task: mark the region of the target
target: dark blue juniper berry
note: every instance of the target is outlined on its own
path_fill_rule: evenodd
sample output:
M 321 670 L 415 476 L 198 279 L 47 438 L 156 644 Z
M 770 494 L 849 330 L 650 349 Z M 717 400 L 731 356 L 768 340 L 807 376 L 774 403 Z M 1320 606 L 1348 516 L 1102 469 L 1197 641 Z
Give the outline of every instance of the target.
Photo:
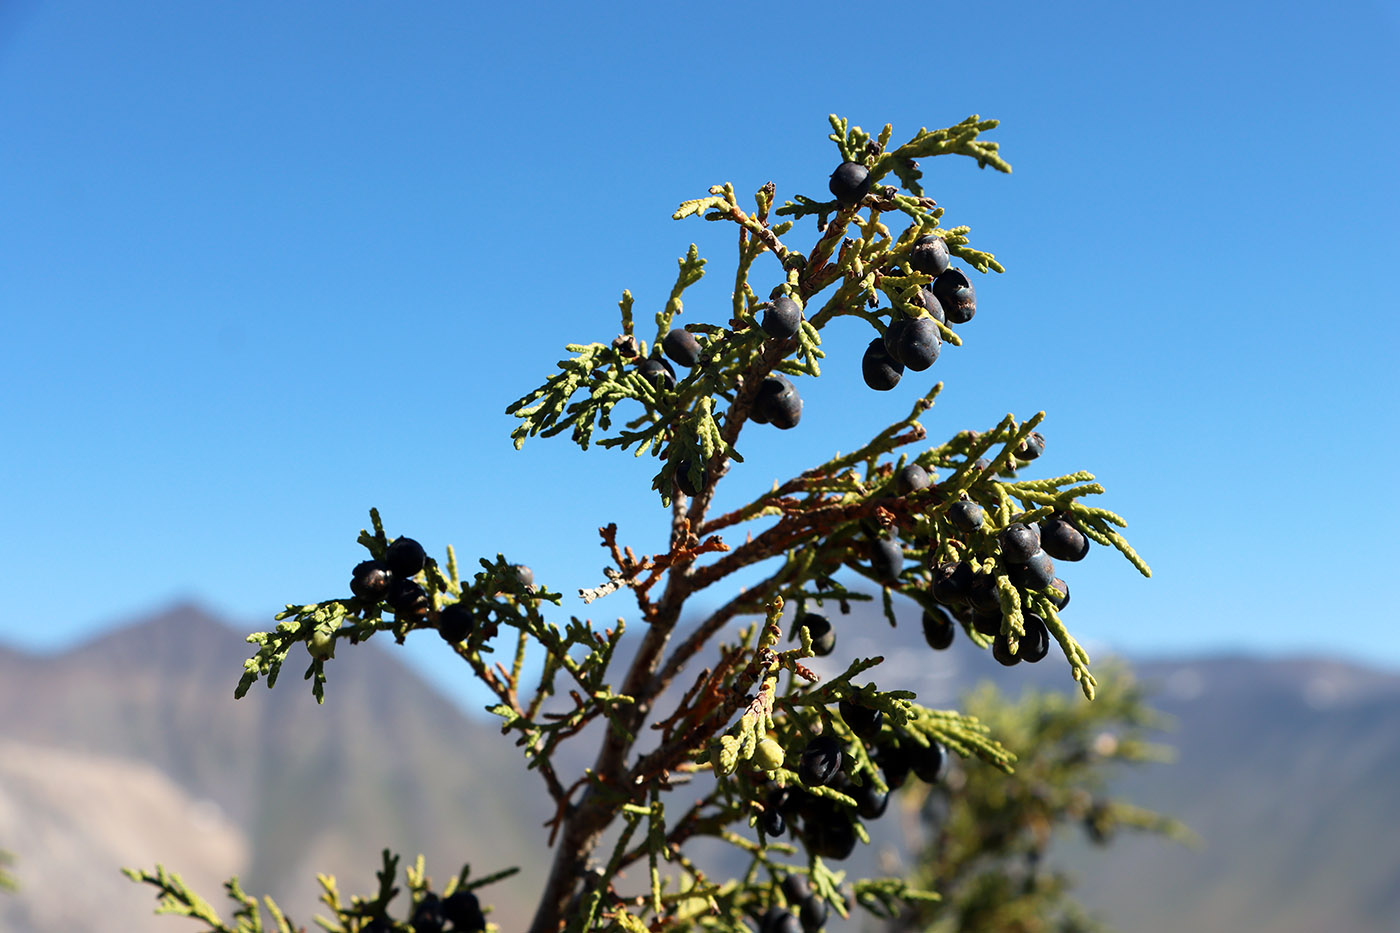
M 692 334 L 686 330 L 677 328 L 670 331 L 662 340 L 662 349 L 666 356 L 677 364 L 691 369 L 698 363 L 701 349 L 698 339 Z
M 840 164 L 832 174 L 829 181 L 829 189 L 842 207 L 849 208 L 858 205 L 869 192 L 872 184 L 868 169 L 860 163 L 847 161 Z
M 878 391 L 889 391 L 897 385 L 902 377 L 905 366 L 889 354 L 882 338 L 877 337 L 870 342 L 862 359 L 862 375 L 867 386 Z
M 801 307 L 792 299 L 786 295 L 779 295 L 764 312 L 760 326 L 763 331 L 775 339 L 789 339 L 797 334 L 802 318 Z
M 962 270 L 950 267 L 937 276 L 931 286 L 931 290 L 946 314 L 946 323 L 961 324 L 970 321 L 976 313 L 976 301 L 975 290 L 969 278 Z

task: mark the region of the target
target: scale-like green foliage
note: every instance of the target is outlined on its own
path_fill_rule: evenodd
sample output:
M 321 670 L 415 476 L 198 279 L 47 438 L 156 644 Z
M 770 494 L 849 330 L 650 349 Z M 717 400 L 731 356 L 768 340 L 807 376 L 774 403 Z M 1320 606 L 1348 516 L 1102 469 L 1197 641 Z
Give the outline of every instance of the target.
M 892 917 L 891 930 L 937 933 L 983 933 L 1097 930 L 1102 928 L 1070 895 L 1070 878 L 1046 864 L 1053 842 L 1068 828 L 1079 828 L 1094 845 L 1109 845 L 1119 829 L 1150 833 L 1194 845 L 1196 837 L 1180 823 L 1110 795 L 1109 782 L 1122 766 L 1170 760 L 1170 749 L 1150 743 L 1148 734 L 1164 725 L 1147 704 L 1144 688 L 1123 670 L 1115 670 L 1105 684 L 1101 697 L 1092 704 L 1068 702 L 1064 695 L 1031 691 L 1013 702 L 986 686 L 968 699 L 968 707 L 1019 755 L 1016 770 L 1008 774 L 969 761 L 944 788 L 918 787 L 903 801 L 907 808 L 921 811 L 928 838 L 918 851 L 914 881 L 935 886 L 944 896 L 940 901 L 911 905 Z
M 866 840 L 871 791 L 885 791 L 906 758 L 927 781 L 940 782 L 949 753 L 1010 773 L 1016 760 L 992 725 L 965 713 L 927 708 L 899 684 L 876 685 L 882 657 L 853 659 L 842 673 L 822 681 L 803 663 L 814 655 L 807 628 L 782 649 L 782 611 L 870 598 L 836 576 L 877 589 L 892 626 L 896 595 L 928 606 L 935 567 L 960 561 L 996 592 L 1001 638 L 1015 651 L 1029 610 L 1042 615 L 1087 698 L 1096 692 L 1088 658 L 1050 602 L 1059 593 L 1022 587 L 1000 554 L 997 535 L 1007 524 L 1058 514 L 1149 572 L 1119 533 L 1120 517 L 1081 501 L 1104 491 L 1088 473 L 1023 479 L 1034 455 L 1024 444 L 1045 416 L 1006 417 L 986 432 L 962 431 L 931 447 L 923 423 L 942 386 L 931 383 L 909 411 L 855 451 L 815 464 L 723 514 L 712 514 L 716 485 L 743 483 L 741 447 L 777 428 L 801 430 L 798 393 L 828 365 L 858 366 L 860 346 L 826 346 L 823 331 L 837 317 L 859 318 L 881 336 L 894 320 L 927 314 L 917 297 L 933 278 L 906 267 L 919 237 L 941 236 L 951 255 L 983 273 L 1005 271 L 991 253 L 971 247 L 968 226 L 942 227 L 943 209 L 925 194 L 917 160 L 951 153 L 1009 173 L 987 132 L 998 124 L 973 117 L 947 129 L 923 130 L 893 149 L 888 125 L 876 137 L 831 117 L 839 158 L 864 164 L 874 185 L 861 203 L 848 205 L 799 193 L 778 207 L 776 184 L 763 185 L 746 211 L 729 183 L 680 204 L 673 217 L 735 224 L 738 244 L 731 305 L 716 319 L 684 325 L 701 347 L 694 366 L 679 375 L 658 355 L 661 342 L 687 310 L 683 295 L 707 270 L 694 244 L 685 252 L 649 339 L 637 333 L 633 295 L 623 292 L 617 335 L 567 347 L 557 372 L 506 409 L 519 420 L 513 441 L 567 434 L 580 446 L 617 447 L 657 458 L 651 487 L 672 514 L 670 540 L 638 552 L 619 543 L 616 525 L 600 529 L 610 561 L 601 584 L 578 589 L 586 604 L 627 590 L 636 604 L 634 649 L 623 670 L 614 662 L 626 625 L 600 629 L 587 619 L 549 620 L 561 598 L 498 554 L 464 582 L 452 551 L 396 584 L 409 598 L 339 597 L 286 608 L 273 631 L 254 634 L 238 697 L 261 678 L 270 686 L 298 644 L 311 655 L 305 675 L 320 700 L 337 650 L 387 631 L 400 643 L 414 629 L 438 629 L 496 699 L 490 706 L 557 807 L 548 829 L 556 853 L 530 932 L 752 929 L 769 910 L 795 907 L 779 889 L 783 877 L 800 874 L 837 915 L 847 913 L 847 895 L 880 917 L 897 916 L 937 900 L 941 879 L 862 878 L 850 886 L 833 866 Z M 394 867 L 387 853 L 379 896 L 344 903 L 326 879 L 327 929 L 357 932 L 390 918 Z M 742 852 L 749 868 L 737 879 L 710 879 L 688 859 L 686 845 L 705 837 Z M 160 888 L 166 910 L 229 930 L 177 877 L 159 870 L 134 876 Z M 592 768 L 576 776 L 557 774 L 554 752 L 594 722 L 607 722 Z M 845 768 L 807 787 L 796 762 L 815 738 L 841 748 Z M 757 323 L 780 296 L 803 309 L 794 335 L 770 338 Z M 370 560 L 383 562 L 390 541 L 376 511 L 360 538 Z M 835 709 L 844 700 L 880 714 L 880 723 L 857 736 Z M 239 931 L 261 929 L 258 904 L 230 882 Z M 901 495 L 893 476 L 914 461 L 934 479 L 927 488 Z M 980 505 L 988 519 L 970 532 L 949 517 L 961 499 Z M 666 810 L 667 793 L 692 779 L 699 797 L 679 813 Z M 867 556 L 876 537 L 899 547 L 875 570 Z M 420 865 L 407 874 L 412 900 L 422 902 L 428 887 Z M 645 860 L 645 885 L 625 894 L 624 872 Z M 682 610 L 698 602 L 713 608 L 682 630 Z M 766 576 L 739 590 L 734 575 L 761 565 Z M 970 614 L 955 608 L 973 643 L 987 647 Z M 943 342 L 961 348 L 965 335 L 941 323 Z M 797 247 L 807 217 L 816 219 L 815 241 Z M 543 649 L 539 671 L 525 669 L 530 646 Z M 410 930 L 412 910 L 400 910 L 392 929 Z M 598 846 L 617 827 L 611 852 Z M 512 662 L 487 663 L 501 649 Z

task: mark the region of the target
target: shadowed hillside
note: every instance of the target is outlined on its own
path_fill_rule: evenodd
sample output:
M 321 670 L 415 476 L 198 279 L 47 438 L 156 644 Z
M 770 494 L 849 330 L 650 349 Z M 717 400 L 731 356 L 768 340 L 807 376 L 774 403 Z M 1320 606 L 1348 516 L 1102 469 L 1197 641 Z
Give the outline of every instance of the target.
M 519 921 L 518 909 L 543 846 L 542 821 L 546 814 L 534 797 L 536 775 L 522 776 L 517 749 L 487 723 L 469 719 L 375 644 L 338 653 L 325 705 L 317 706 L 293 658 L 275 691 L 258 686 L 239 702 L 231 696 L 249 649 L 239 632 L 192 607 L 179 607 L 57 656 L 35 657 L 0 650 L 0 734 L 10 766 L 53 749 L 83 756 L 51 756 L 52 767 L 104 768 L 121 776 L 137 765 L 164 776 L 188 798 L 179 807 L 217 819 L 240 837 L 237 844 L 218 842 L 225 856 L 198 859 L 211 878 L 238 872 L 249 891 L 270 893 L 310 926 L 318 870 L 337 875 L 344 891 L 371 891 L 381 848 L 428 856 L 429 873 L 442 881 L 469 861 L 479 873 L 519 864 L 527 871 L 500 886 L 502 915 Z M 76 860 L 51 865 L 48 853 L 24 845 L 24 838 L 83 839 L 88 827 L 51 807 L 33 804 L 18 812 L 12 806 L 0 837 L 24 855 L 16 869 L 25 891 L 17 898 L 0 900 L 0 927 L 13 933 L 60 928 L 24 925 L 23 903 L 58 897 L 62 878 L 90 878 L 106 892 L 115 877 L 118 895 L 148 916 L 152 895 L 117 875 L 119 866 L 105 849 L 75 847 Z M 0 769 L 0 803 L 16 798 L 13 768 Z M 155 853 L 173 870 L 195 869 L 172 847 Z M 166 919 L 127 929 L 179 930 L 183 921 Z M 186 821 L 192 839 L 206 838 L 197 822 Z M 214 901 L 220 889 L 206 886 L 200 891 Z M 123 797 L 113 793 L 110 806 L 121 807 Z M 88 928 L 115 929 L 107 921 Z

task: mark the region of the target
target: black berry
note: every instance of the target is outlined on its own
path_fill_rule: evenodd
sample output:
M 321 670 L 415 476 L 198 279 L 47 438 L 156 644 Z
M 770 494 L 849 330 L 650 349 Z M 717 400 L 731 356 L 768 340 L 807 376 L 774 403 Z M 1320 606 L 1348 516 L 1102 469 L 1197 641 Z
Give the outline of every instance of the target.
M 1055 577 L 1054 563 L 1044 550 L 1037 550 L 1023 563 L 1009 565 L 1007 569 L 1012 582 L 1023 588 L 1030 589 L 1041 589 L 1049 586 Z
M 385 597 L 393 581 L 392 572 L 380 561 L 370 560 L 356 565 L 352 572 L 352 579 L 350 583 L 350 589 L 355 596 L 361 599 L 376 603 Z
M 891 536 L 882 536 L 873 540 L 870 547 L 870 559 L 872 572 L 877 579 L 889 584 L 896 583 L 904 562 L 904 554 L 898 538 Z
M 1019 663 L 1022 659 L 1019 655 L 1011 650 L 1008 636 L 1004 634 L 998 634 L 994 639 L 992 645 L 992 656 L 1001 664 L 1009 667 Z
M 931 286 L 931 290 L 941 305 L 947 317 L 947 323 L 960 324 L 970 321 L 976 313 L 976 303 L 975 290 L 968 276 L 962 270 L 949 267 L 937 276 Z
M 819 818 L 808 821 L 804 828 L 804 838 L 810 851 L 819 856 L 835 860 L 843 860 L 852 854 L 857 840 L 854 827 L 845 813 L 832 806 L 826 806 Z
M 918 293 L 915 300 L 931 317 L 940 323 L 947 324 L 947 317 L 941 303 L 929 287 L 922 287 Z
M 911 750 L 911 760 L 913 772 L 922 780 L 931 784 L 942 780 L 947 771 L 948 755 L 942 744 L 930 738 L 928 747 L 915 745 Z
M 949 562 L 938 565 L 934 572 L 932 582 L 932 596 L 938 602 L 947 606 L 954 606 L 964 603 L 968 596 L 968 589 L 972 582 L 973 572 L 970 565 L 965 561 Z
M 458 602 L 445 607 L 439 614 L 437 629 L 442 638 L 450 644 L 455 645 L 469 637 L 474 626 L 474 617 L 469 607 L 462 602 Z
M 651 384 L 658 389 L 669 390 L 674 388 L 676 384 L 676 378 L 674 370 L 667 361 L 659 357 L 651 357 L 638 364 L 637 371 Z
M 1090 545 L 1089 539 L 1072 524 L 1061 516 L 1053 516 L 1040 524 L 1041 546 L 1052 558 L 1074 562 L 1081 560 L 1087 555 Z
M 839 742 L 833 736 L 823 735 L 812 739 L 802 751 L 800 763 L 797 772 L 803 783 L 809 786 L 824 786 L 840 771 L 843 761 L 843 753 Z
M 883 335 L 883 343 L 886 354 L 892 359 L 904 366 L 900 350 L 903 334 L 910 322 L 909 318 L 893 316 Z
M 942 341 L 937 326 L 931 317 L 920 317 L 907 321 L 898 335 L 898 346 L 895 355 L 907 368 L 917 372 L 926 370 L 938 359 Z
M 781 374 L 771 374 L 762 381 L 752 407 L 751 417 L 760 423 L 771 423 L 780 429 L 791 429 L 800 422 L 802 411 L 802 401 L 791 381 Z
M 771 807 L 766 809 L 758 815 L 757 826 L 764 835 L 771 838 L 781 837 L 786 831 L 786 821 L 782 813 L 778 808 Z
M 910 263 L 916 271 L 937 277 L 948 269 L 950 260 L 947 245 L 941 236 L 930 234 L 919 238 L 914 244 L 910 254 Z
M 797 334 L 802 318 L 802 312 L 800 306 L 788 296 L 780 294 L 764 312 L 760 326 L 765 333 L 776 339 L 789 339 Z
M 1029 461 L 1037 459 L 1045 450 L 1045 438 L 1039 431 L 1032 431 L 1020 444 L 1017 449 L 1017 455 L 1020 459 Z
M 1027 613 L 1022 616 L 1025 634 L 1020 640 L 1017 652 L 1018 659 L 1031 663 L 1037 663 L 1049 653 L 1050 635 L 1043 619 L 1037 614 Z
M 886 349 L 882 338 L 877 337 L 871 341 L 862 359 L 862 372 L 865 383 L 872 389 L 879 391 L 887 391 L 893 389 L 901 379 L 904 369 L 904 365 L 892 358 Z
M 701 348 L 697 338 L 689 332 L 683 329 L 677 328 L 670 331 L 662 340 L 662 349 L 666 356 L 677 364 L 691 369 L 697 364 L 701 352 Z
M 971 617 L 971 624 L 974 630 L 985 636 L 994 637 L 1000 634 L 1002 627 L 1002 614 L 999 607 L 988 609 L 975 609 Z
M 1070 595 L 1068 584 L 1058 577 L 1051 581 L 1049 588 L 1051 592 L 1047 595 L 1051 602 L 1057 610 L 1062 610 L 1067 607 L 1070 601 Z
M 441 933 L 445 922 L 442 904 L 438 895 L 428 891 L 417 904 L 412 915 L 411 923 L 416 933 Z
M 686 495 L 690 497 L 698 495 L 700 487 L 691 479 L 691 460 L 683 459 L 677 463 L 674 476 L 677 487 Z M 702 466 L 701 472 L 701 485 L 704 481 L 704 471 Z
M 946 514 L 950 522 L 960 529 L 969 532 L 979 530 L 983 525 L 985 514 L 981 506 L 969 500 L 962 500 L 951 505 L 948 509 Z
M 1041 546 L 1040 534 L 1036 526 L 1015 522 L 1007 526 L 999 535 L 1002 557 L 1007 563 L 1025 563 Z
M 825 926 L 829 913 L 829 905 L 824 901 L 814 897 L 803 902 L 800 911 L 800 922 L 804 933 L 817 933 Z
M 384 562 L 395 575 L 403 577 L 412 576 L 422 571 L 426 562 L 426 553 L 423 547 L 415 540 L 405 537 L 401 537 L 390 543 L 386 551 Z
M 815 613 L 805 613 L 796 620 L 795 628 L 807 628 L 812 644 L 812 648 L 816 656 L 827 656 L 834 650 L 835 638 L 830 621 L 823 615 Z
M 916 463 L 910 463 L 903 467 L 895 477 L 895 487 L 898 494 L 902 496 L 906 496 L 913 492 L 927 488 L 930 483 L 930 478 L 928 473 L 923 467 Z
M 423 587 L 411 580 L 400 577 L 391 587 L 387 599 L 397 618 L 425 618 L 429 608 L 429 598 Z
M 792 913 L 777 907 L 772 907 L 762 916 L 758 927 L 759 933 L 803 933 L 799 920 Z
M 929 646 L 936 650 L 945 650 L 950 646 L 954 638 L 955 630 L 955 622 L 944 609 L 935 606 L 924 610 L 922 618 L 922 627 L 925 639 Z
M 843 207 L 849 208 L 858 205 L 870 190 L 872 184 L 867 167 L 859 163 L 847 161 L 840 164 L 830 177 L 829 188 L 832 194 Z
M 482 933 L 486 926 L 486 920 L 477 896 L 469 890 L 457 890 L 443 901 L 443 912 L 445 919 L 453 924 L 453 933 Z
M 857 802 L 857 812 L 863 819 L 878 819 L 886 810 L 889 796 L 888 792 L 879 791 L 870 776 L 866 775 L 864 784 L 849 789 L 848 793 Z
M 874 759 L 879 766 L 887 786 L 893 790 L 902 787 L 906 781 L 912 766 L 911 758 L 906 749 L 900 746 L 889 745 L 878 748 Z
M 883 719 L 883 711 L 865 706 L 846 699 L 839 700 L 838 707 L 841 717 L 856 736 L 864 740 L 868 741 L 880 732 Z
M 801 874 L 792 873 L 785 875 L 781 884 L 783 893 L 789 906 L 797 907 L 808 900 L 813 899 L 813 892 L 805 878 Z
M 1000 612 L 1000 600 L 996 584 L 996 578 L 989 574 L 979 573 L 973 573 L 968 581 L 966 601 L 974 611 L 983 612 Z

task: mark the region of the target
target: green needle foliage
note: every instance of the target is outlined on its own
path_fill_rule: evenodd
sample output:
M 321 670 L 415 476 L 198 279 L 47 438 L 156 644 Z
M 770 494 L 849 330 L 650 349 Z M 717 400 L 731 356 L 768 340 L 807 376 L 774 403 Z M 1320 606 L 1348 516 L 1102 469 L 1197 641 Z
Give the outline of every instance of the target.
M 949 254 L 982 273 L 1004 271 L 992 254 L 972 247 L 968 226 L 943 226 L 943 209 L 923 191 L 918 159 L 959 154 L 1005 173 L 1011 169 L 984 135 L 997 124 L 975 118 L 892 145 L 891 126 L 873 136 L 833 116 L 831 137 L 841 160 L 861 163 L 871 185 L 857 204 L 796 194 L 780 205 L 773 182 L 758 190 L 748 210 L 728 183 L 682 203 L 672 216 L 734 225 L 737 243 L 731 306 L 718 319 L 684 325 L 699 353 L 679 379 L 658 350 L 686 311 L 685 293 L 708 268 L 693 244 L 678 261 L 676 279 L 651 328 L 640 328 L 630 291 L 621 294 L 619 333 L 569 347 L 556 373 L 506 408 L 518 420 L 513 442 L 566 434 L 584 450 L 594 444 L 653 458 L 652 491 L 672 517 L 669 540 L 636 550 L 619 542 L 615 524 L 600 530 L 610 562 L 598 584 L 578 590 L 586 603 L 627 591 L 634 602 L 635 653 L 618 661 L 625 622 L 604 629 L 587 620 L 557 618 L 561 597 L 497 553 L 466 580 L 453 552 L 394 570 L 396 588 L 287 607 L 273 630 L 254 634 L 237 697 L 261 679 L 271 688 L 292 653 L 307 650 L 305 677 L 322 701 L 336 650 L 387 633 L 400 642 L 414 629 L 437 629 L 495 698 L 491 707 L 556 806 L 547 830 L 555 852 L 530 933 L 607 930 L 744 930 L 772 928 L 775 912 L 810 897 L 845 916 L 844 873 L 832 867 L 868 836 L 869 793 L 886 791 L 888 760 L 903 756 L 937 782 L 935 763 L 950 752 L 1010 773 L 1015 758 L 978 717 L 921 706 L 912 692 L 871 682 L 883 658 L 856 658 L 842 674 L 822 682 L 805 664 L 817 651 L 805 626 L 781 643 L 783 606 L 803 613 L 865 597 L 835 579 L 842 569 L 878 588 L 892 625 L 896 595 L 930 607 L 935 569 L 960 563 L 994 592 L 999 643 L 1016 651 L 1031 612 L 1043 619 L 1087 698 L 1096 692 L 1088 657 L 1058 615 L 1059 590 L 1027 584 L 1000 554 L 999 530 L 1056 514 L 1149 572 L 1118 532 L 1122 518 L 1085 502 L 1104 491 L 1087 472 L 1031 480 L 1020 475 L 1039 452 L 1041 412 L 928 445 L 923 421 L 942 387 L 931 383 L 908 411 L 852 453 L 833 455 L 720 515 L 711 508 L 720 481 L 744 482 L 742 448 L 800 420 L 799 384 L 820 376 L 828 351 L 853 368 L 861 348 L 823 346 L 823 330 L 839 316 L 860 318 L 880 337 L 896 322 L 930 315 L 923 292 L 935 278 L 910 264 L 920 238 L 940 237 Z M 391 871 L 376 898 L 344 902 L 329 888 L 327 930 L 436 929 L 421 905 L 429 895 L 420 869 L 409 877 L 410 904 L 395 903 Z M 884 914 L 938 897 L 897 878 L 855 881 L 856 902 Z M 687 844 L 708 837 L 736 849 L 749 867 L 740 878 L 711 879 L 688 857 Z M 555 751 L 596 722 L 607 722 L 591 768 L 578 775 L 558 773 Z M 134 876 L 159 887 L 167 909 L 227 930 L 181 883 L 159 871 Z M 392 540 L 374 511 L 358 540 L 379 570 L 393 565 Z M 761 327 L 775 303 L 802 309 L 796 332 Z M 928 487 L 900 493 L 894 475 L 915 462 L 933 475 Z M 258 907 L 231 884 L 241 929 L 256 929 Z M 700 799 L 679 813 L 664 806 L 672 789 L 689 781 Z M 987 627 L 962 607 L 959 620 L 975 644 L 988 646 Z M 681 631 L 682 610 L 701 594 L 710 614 Z M 836 712 L 844 701 L 877 718 L 857 729 Z M 974 531 L 954 511 L 962 501 L 979 505 L 986 518 Z M 737 589 L 734 575 L 761 564 L 760 582 Z M 816 748 L 841 759 L 834 775 L 818 769 Z M 803 898 L 779 890 L 790 875 L 809 886 Z M 961 347 L 962 336 L 940 321 L 941 341 Z M 539 671 L 525 669 L 530 647 L 543 649 Z M 871 557 L 883 539 L 884 565 Z M 890 569 L 892 546 L 903 567 Z
M 936 933 L 1066 933 L 1103 929 L 1068 893 L 1073 880 L 1045 863 L 1055 836 L 1080 829 L 1094 846 L 1109 846 L 1121 829 L 1155 834 L 1193 845 L 1198 841 L 1181 823 L 1109 795 L 1108 782 L 1122 766 L 1171 760 L 1170 750 L 1147 741 L 1147 734 L 1163 725 L 1149 707 L 1143 688 L 1124 671 L 1115 671 L 1096 703 L 1074 703 L 1061 694 L 1030 691 L 1014 703 L 987 686 L 974 694 L 966 705 L 1019 755 L 1015 773 L 1007 774 L 971 761 L 943 787 L 915 786 L 902 803 L 921 814 L 927 837 L 920 849 L 911 883 L 936 886 L 943 899 L 910 905 L 890 919 L 888 930 Z

